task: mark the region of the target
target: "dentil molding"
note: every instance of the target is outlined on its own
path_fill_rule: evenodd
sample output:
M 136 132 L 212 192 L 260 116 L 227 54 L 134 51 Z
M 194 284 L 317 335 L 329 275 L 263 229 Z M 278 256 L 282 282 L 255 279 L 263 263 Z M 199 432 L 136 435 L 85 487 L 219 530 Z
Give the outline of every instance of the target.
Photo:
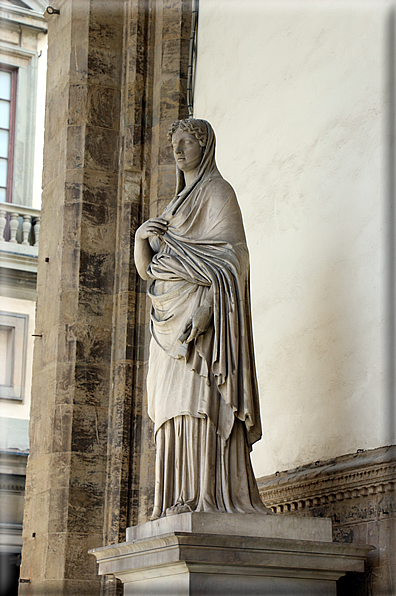
M 277 513 L 287 513 L 325 505 L 331 503 L 394 491 L 396 482 L 396 445 L 367 451 L 360 450 L 354 454 L 342 456 L 328 461 L 320 461 L 291 470 L 264 477 L 258 479 L 260 495 L 265 505 Z

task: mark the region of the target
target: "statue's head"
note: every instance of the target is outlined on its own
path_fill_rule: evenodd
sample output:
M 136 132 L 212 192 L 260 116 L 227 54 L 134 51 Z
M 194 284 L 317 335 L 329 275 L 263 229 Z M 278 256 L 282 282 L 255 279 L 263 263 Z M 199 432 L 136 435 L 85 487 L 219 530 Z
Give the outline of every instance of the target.
M 201 120 L 189 119 L 177 121 L 171 125 L 168 134 L 168 139 L 171 143 L 175 160 L 179 170 L 186 174 L 190 172 L 196 172 L 196 170 L 201 163 L 208 136 L 206 122 Z
M 187 132 L 193 136 L 198 140 L 199 144 L 203 150 L 206 146 L 208 134 L 207 125 L 206 121 L 204 120 L 190 118 L 176 121 L 169 127 L 167 138 L 170 144 L 172 144 L 172 138 L 174 133 L 179 129 Z
M 199 182 L 204 177 L 210 176 L 213 172 L 217 171 L 215 159 L 215 135 L 210 123 L 205 120 L 190 118 L 176 121 L 170 126 L 167 138 L 172 147 L 176 165 L 176 195 L 180 194 L 183 190 L 191 188 L 191 185 Z

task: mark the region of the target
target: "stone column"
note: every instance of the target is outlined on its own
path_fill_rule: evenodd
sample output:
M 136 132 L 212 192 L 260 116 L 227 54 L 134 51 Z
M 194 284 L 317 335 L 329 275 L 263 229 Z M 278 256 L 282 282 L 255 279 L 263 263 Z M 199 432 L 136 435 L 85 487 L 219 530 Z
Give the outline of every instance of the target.
M 150 130 L 146 133 L 145 152 L 142 157 L 145 168 L 142 184 L 143 204 L 140 223 L 149 217 L 159 216 L 175 194 L 175 166 L 171 148 L 167 141 L 167 134 L 170 124 L 176 120 L 188 117 L 187 102 L 187 76 L 192 4 L 190 0 L 152 0 L 150 13 L 151 13 L 149 45 L 150 49 L 149 80 L 147 99 L 152 107 Z M 145 522 L 151 514 L 154 491 L 154 460 L 155 456 L 153 427 L 147 416 L 146 394 L 143 390 L 142 410 L 135 410 L 135 416 L 141 417 L 141 427 L 140 434 L 135 433 L 133 449 L 135 454 L 135 473 L 132 483 L 132 493 L 134 506 L 130 512 L 127 526 Z M 143 369 L 142 361 L 138 359 L 143 389 L 147 371 L 147 351 L 150 338 L 147 324 L 141 329 L 139 345 L 145 348 Z M 150 304 L 146 300 L 138 312 L 145 313 L 147 323 Z M 146 283 L 140 282 L 145 297 Z
M 186 98 L 188 46 L 191 18 L 191 0 L 60 0 L 60 14 L 49 17 L 47 97 L 42 215 L 38 276 L 37 333 L 34 362 L 30 438 L 31 448 L 28 466 L 20 595 L 115 595 L 119 590 L 114 579 L 106 578 L 101 586 L 94 557 L 87 555 L 88 549 L 124 540 L 127 526 L 146 520 L 152 507 L 154 449 L 151 423 L 147 417 L 144 384 L 146 374 L 148 341 L 146 287 L 137 277 L 133 261 L 133 233 L 143 220 L 160 212 L 173 195 L 175 181 L 173 159 L 166 145 L 166 132 L 172 120 L 187 117 Z
M 103 540 L 103 544 L 115 543 L 125 540 L 126 527 L 148 520 L 153 504 L 155 447 L 152 422 L 148 419 L 145 385 L 147 371 L 149 336 L 149 305 L 146 299 L 146 285 L 137 274 L 133 259 L 134 230 L 148 217 L 157 215 L 173 195 L 175 186 L 174 160 L 166 139 L 168 127 L 175 119 L 187 117 L 186 97 L 187 81 L 187 67 L 191 21 L 191 0 L 128 0 L 125 4 L 125 17 L 123 48 L 123 70 L 120 127 L 119 193 L 117 206 L 116 257 L 111 369 L 112 376 L 109 409 L 109 430 L 106 501 Z M 105 591 L 110 596 L 117 592 L 115 576 L 106 576 Z M 122 584 L 118 582 L 118 593 L 122 593 Z
M 191 0 L 127 0 L 125 12 L 126 26 L 124 31 L 123 76 L 120 135 L 121 139 L 114 308 L 112 364 L 112 384 L 108 462 L 108 492 L 104 538 L 104 545 L 125 540 L 126 527 L 147 521 L 153 505 L 154 471 L 155 454 L 152 422 L 148 420 L 145 387 L 147 369 L 149 334 L 148 325 L 149 305 L 146 299 L 146 284 L 137 275 L 133 260 L 133 232 L 147 217 L 158 215 L 173 196 L 175 188 L 175 169 L 171 149 L 167 144 L 166 134 L 169 126 L 174 120 L 188 117 L 186 101 L 188 55 L 191 20 Z
M 108 418 L 116 230 L 123 17 L 123 0 L 63 0 L 56 5 L 61 14 L 49 17 L 47 92 L 41 233 L 38 273 L 36 333 L 41 335 L 35 343 L 30 431 L 30 452 L 27 473 L 20 594 L 55 595 L 99 595 L 100 587 L 95 564 L 86 550 L 102 543 L 104 516 L 108 434 Z

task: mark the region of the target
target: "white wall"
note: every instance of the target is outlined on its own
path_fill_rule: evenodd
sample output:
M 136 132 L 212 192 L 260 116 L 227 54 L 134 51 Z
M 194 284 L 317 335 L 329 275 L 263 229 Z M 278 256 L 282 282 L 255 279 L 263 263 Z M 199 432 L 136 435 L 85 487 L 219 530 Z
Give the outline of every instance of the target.
M 217 133 L 219 170 L 234 186 L 241 205 L 251 254 L 253 317 L 264 436 L 252 454 L 256 475 L 260 476 L 311 462 L 390 443 L 389 401 L 386 389 L 386 240 L 387 178 L 386 99 L 389 2 L 325 0 L 258 1 L 200 0 L 198 50 L 194 116 L 209 119 Z

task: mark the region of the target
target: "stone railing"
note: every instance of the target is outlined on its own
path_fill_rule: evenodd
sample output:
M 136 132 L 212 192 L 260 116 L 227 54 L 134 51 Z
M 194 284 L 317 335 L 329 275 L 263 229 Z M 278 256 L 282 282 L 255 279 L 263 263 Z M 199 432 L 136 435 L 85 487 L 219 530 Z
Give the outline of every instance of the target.
M 21 206 L 10 203 L 2 203 L 0 205 L 0 251 L 13 252 L 37 256 L 38 248 L 40 224 L 40 210 L 29 207 Z

